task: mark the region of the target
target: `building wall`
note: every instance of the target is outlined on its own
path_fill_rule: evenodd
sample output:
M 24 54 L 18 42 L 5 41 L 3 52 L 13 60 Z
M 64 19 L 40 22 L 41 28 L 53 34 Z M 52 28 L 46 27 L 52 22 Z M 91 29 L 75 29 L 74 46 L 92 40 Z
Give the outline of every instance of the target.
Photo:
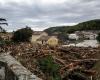
M 69 39 L 73 39 L 78 40 L 80 38 L 76 35 L 78 34 L 69 34 L 68 38 L 69 36 Z
M 85 32 L 84 37 L 85 38 L 91 40 L 95 40 L 97 36 L 98 35 L 94 33 L 90 33 L 86 34 Z
M 84 39 L 95 40 L 97 36 L 97 34 L 100 32 L 98 31 L 77 31 L 75 33 L 80 37 L 78 38 L 83 39 L 86 40 Z
M 37 39 L 38 39 L 42 36 L 40 35 L 32 35 L 31 42 L 33 43 L 37 41 Z
M 44 32 L 43 33 L 36 35 L 33 34 L 31 40 L 32 43 L 38 43 L 37 39 L 38 39 L 42 36 L 48 36 L 48 34 Z M 39 43 L 41 43 L 40 41 Z

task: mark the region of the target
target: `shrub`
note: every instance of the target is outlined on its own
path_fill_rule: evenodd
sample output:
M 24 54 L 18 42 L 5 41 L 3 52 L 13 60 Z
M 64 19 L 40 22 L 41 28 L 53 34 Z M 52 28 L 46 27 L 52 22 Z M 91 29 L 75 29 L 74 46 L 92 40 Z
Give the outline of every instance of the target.
M 100 33 L 99 33 L 96 39 L 97 39 L 97 40 L 100 44 Z
M 7 45 L 10 45 L 14 43 L 11 41 L 4 40 L 0 40 L 0 47 Z
M 59 74 L 59 70 L 60 68 L 58 64 L 54 63 L 54 61 L 52 57 L 53 56 L 48 56 L 44 58 L 39 60 L 39 64 L 40 68 L 45 74 L 50 74 L 46 76 L 48 76 L 52 79 L 50 80 L 61 80 L 61 78 Z
M 58 39 L 60 40 L 61 43 L 67 42 L 65 41 L 69 40 L 67 33 L 61 32 L 63 33 L 59 33 L 58 35 Z
M 27 27 L 25 28 L 20 29 L 16 31 L 15 31 L 13 36 L 12 39 L 13 41 L 18 42 L 25 42 L 30 41 L 30 39 L 32 35 L 33 31 L 32 32 L 31 28 Z

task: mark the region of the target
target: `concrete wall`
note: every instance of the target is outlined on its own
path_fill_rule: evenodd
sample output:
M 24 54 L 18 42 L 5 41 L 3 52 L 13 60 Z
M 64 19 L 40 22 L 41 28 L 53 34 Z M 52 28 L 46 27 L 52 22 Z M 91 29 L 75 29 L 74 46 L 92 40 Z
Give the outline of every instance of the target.
M 42 33 L 37 35 L 33 34 L 30 41 L 33 43 L 36 43 L 37 42 L 37 38 L 38 39 L 42 36 L 48 36 L 48 34 L 44 32 Z
M 3 53 L 1 54 L 0 52 L 0 80 L 41 80 L 41 79 L 37 77 L 24 67 L 17 61 L 11 56 L 8 54 Z

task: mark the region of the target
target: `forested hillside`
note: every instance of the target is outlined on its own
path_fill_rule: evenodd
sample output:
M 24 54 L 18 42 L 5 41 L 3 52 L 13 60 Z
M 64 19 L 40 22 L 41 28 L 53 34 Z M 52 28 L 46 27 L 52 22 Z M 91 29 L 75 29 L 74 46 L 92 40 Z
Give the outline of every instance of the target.
M 92 20 L 80 23 L 76 25 L 72 26 L 62 26 L 52 27 L 45 30 L 43 30 L 49 34 L 52 34 L 57 32 L 58 33 L 71 33 L 76 31 L 87 30 L 100 30 L 100 19 L 95 19 L 97 20 Z

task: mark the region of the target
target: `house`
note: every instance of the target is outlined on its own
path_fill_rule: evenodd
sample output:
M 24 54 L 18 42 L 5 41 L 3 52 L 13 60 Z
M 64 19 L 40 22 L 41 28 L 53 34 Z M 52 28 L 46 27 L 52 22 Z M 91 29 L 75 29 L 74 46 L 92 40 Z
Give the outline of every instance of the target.
M 47 36 L 49 35 L 45 32 L 41 31 L 34 31 L 33 33 L 30 41 L 33 43 L 36 43 L 37 42 L 37 38 L 38 39 L 42 36 Z
M 96 39 L 97 35 L 96 33 L 83 31 L 84 37 L 85 39 L 94 40 Z
M 45 35 L 41 36 L 39 39 L 38 38 L 36 42 L 40 44 L 44 44 L 43 45 L 47 44 L 47 42 L 50 37 L 48 36 L 43 36 Z
M 78 36 L 79 40 L 84 40 L 84 35 L 81 31 L 77 31 L 74 33 Z
M 79 38 L 79 36 L 77 34 L 73 33 L 74 34 L 70 34 L 69 33 L 68 38 L 74 40 L 78 40 Z
M 55 46 L 58 45 L 58 38 L 55 36 L 41 36 L 38 40 L 37 38 L 37 43 L 44 45 L 46 45 L 46 44 L 51 46 Z
M 97 36 L 98 32 L 99 31 L 76 31 L 75 34 L 77 34 L 79 37 L 79 39 L 88 40 L 95 40 Z

